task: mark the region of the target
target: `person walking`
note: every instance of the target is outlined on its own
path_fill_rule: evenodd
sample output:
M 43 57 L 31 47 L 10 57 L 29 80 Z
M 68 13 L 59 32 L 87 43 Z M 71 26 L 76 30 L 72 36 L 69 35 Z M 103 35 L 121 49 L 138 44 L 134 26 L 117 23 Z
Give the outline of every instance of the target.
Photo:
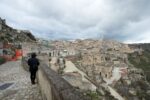
M 36 72 L 38 71 L 38 67 L 40 63 L 39 64 L 39 60 L 36 58 L 36 54 L 34 52 L 31 56 L 31 57 L 28 61 L 29 68 L 31 81 L 32 84 L 35 84 Z

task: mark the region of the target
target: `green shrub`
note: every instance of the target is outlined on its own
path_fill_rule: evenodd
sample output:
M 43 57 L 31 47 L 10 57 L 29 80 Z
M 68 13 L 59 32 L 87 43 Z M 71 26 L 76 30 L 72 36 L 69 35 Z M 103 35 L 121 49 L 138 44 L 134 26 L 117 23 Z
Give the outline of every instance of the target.
M 6 62 L 6 59 L 2 57 L 0 57 L 0 65 Z
M 91 100 L 99 100 L 99 96 L 97 92 L 96 92 L 89 91 L 85 94 L 91 98 Z

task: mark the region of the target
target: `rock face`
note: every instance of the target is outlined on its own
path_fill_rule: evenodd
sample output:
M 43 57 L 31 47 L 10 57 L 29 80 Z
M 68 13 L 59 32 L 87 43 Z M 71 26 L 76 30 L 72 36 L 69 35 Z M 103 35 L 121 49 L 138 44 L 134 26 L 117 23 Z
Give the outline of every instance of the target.
M 5 19 L 1 19 L 0 17 L 0 41 L 7 41 L 12 43 L 13 42 L 31 42 L 36 41 L 35 37 L 32 35 L 30 31 L 27 31 L 14 29 L 6 24 L 6 23 Z

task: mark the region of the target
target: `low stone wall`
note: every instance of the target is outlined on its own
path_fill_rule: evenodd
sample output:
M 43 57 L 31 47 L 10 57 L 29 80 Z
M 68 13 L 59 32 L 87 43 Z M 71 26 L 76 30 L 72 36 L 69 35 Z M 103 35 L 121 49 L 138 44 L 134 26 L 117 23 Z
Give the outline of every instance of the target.
M 75 90 L 73 86 L 72 86 L 65 80 L 55 72 L 51 69 L 45 64 L 41 62 L 39 68 L 38 73 L 37 77 L 38 75 L 38 81 L 41 91 L 43 99 L 44 100 L 89 100 L 88 98 L 82 95 L 81 94 L 81 93 Z M 28 68 L 27 62 L 25 58 L 22 59 L 22 64 L 25 69 L 27 70 Z
M 21 63 L 23 68 L 27 71 L 29 71 L 29 67 L 27 63 L 27 58 L 23 57 L 22 60 L 22 62 Z

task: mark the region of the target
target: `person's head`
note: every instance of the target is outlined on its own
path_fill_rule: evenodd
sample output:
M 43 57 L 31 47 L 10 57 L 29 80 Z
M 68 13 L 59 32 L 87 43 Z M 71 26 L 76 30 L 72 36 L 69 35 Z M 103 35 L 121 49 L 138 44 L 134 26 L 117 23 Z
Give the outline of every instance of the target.
M 36 53 L 32 53 L 31 57 L 34 58 L 36 58 Z

